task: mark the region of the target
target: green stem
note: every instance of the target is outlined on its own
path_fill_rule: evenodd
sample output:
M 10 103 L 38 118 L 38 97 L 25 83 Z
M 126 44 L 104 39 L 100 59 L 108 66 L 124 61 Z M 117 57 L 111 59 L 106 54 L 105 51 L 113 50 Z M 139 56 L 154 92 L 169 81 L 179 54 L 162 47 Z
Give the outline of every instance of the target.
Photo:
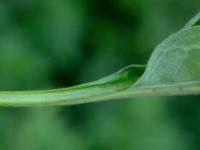
M 118 72 L 97 81 L 69 88 L 65 88 L 52 90 L 30 91 L 6 92 L 0 92 L 0 106 L 42 106 L 65 105 L 69 105 L 85 103 L 97 101 L 99 101 L 116 98 L 120 97 L 120 93 L 125 90 L 130 88 L 144 72 L 145 68 L 144 66 L 138 66 L 132 65 Z M 118 95 L 119 96 L 114 96 L 114 95 Z

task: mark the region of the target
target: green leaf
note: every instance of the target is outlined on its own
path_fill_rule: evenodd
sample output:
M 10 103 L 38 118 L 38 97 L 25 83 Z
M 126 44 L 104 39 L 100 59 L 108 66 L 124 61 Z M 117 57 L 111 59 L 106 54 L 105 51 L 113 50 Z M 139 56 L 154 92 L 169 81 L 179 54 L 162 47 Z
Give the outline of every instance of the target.
M 148 67 L 141 79 L 140 79 L 138 83 L 136 83 L 135 87 L 142 86 L 147 86 L 156 85 L 185 83 L 189 82 L 200 81 L 200 65 L 199 61 L 200 55 L 200 27 L 194 27 L 187 30 L 183 30 L 171 36 L 157 47 L 150 60 L 148 64 Z
M 199 64 L 200 56 L 200 28 L 199 24 L 200 20 L 200 12 L 195 17 L 190 20 L 182 29 L 169 37 L 156 47 L 148 63 L 147 68 L 145 66 L 135 65 L 129 66 L 107 77 L 93 82 L 69 88 L 50 90 L 38 91 L 4 92 L 0 92 L 0 106 L 36 106 L 59 105 L 68 105 L 85 103 L 106 100 L 126 98 L 131 98 L 136 96 L 165 95 L 179 95 L 200 94 L 200 62 Z
M 148 66 L 145 72 L 142 77 L 138 81 L 138 82 L 134 84 L 134 88 L 133 89 L 137 88 L 158 87 L 156 88 L 168 86 L 168 88 L 180 85 L 179 89 L 184 87 L 186 85 L 197 84 L 200 80 L 200 65 L 199 61 L 200 55 L 200 27 L 196 24 L 200 18 L 200 12 L 194 18 L 189 21 L 183 29 L 172 35 L 161 43 L 155 50 L 152 55 L 147 66 Z M 172 92 L 169 88 L 169 93 Z

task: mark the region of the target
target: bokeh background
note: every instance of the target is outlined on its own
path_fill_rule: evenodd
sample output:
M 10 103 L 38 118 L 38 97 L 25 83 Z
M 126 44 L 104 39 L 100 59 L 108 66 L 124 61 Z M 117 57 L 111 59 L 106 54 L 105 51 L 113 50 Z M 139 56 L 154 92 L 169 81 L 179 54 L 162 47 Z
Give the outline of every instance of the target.
M 0 90 L 24 90 L 47 89 L 65 87 L 94 80 L 107 75 L 127 65 L 134 64 L 146 64 L 149 57 L 155 46 L 172 33 L 179 29 L 193 16 L 200 10 L 200 0 L 194 0 L 84 0 L 0 0 Z M 30 108 L 0 108 L 0 150 L 120 150 L 200 150 L 200 105 L 199 96 L 186 97 L 158 97 L 138 98 L 126 100 L 112 101 L 64 107 Z

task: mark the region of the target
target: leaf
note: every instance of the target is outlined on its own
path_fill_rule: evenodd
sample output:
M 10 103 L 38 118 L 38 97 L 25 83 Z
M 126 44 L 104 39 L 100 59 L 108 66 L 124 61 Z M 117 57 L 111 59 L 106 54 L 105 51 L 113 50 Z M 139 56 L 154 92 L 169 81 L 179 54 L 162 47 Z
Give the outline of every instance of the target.
M 152 56 L 148 64 L 148 67 L 144 74 L 138 83 L 136 83 L 135 87 L 141 86 L 145 86 L 165 84 L 174 84 L 190 82 L 195 81 L 200 81 L 200 65 L 199 61 L 200 55 L 200 27 L 191 28 L 191 29 L 178 32 L 170 37 L 158 46 Z
M 134 88 L 156 87 L 158 88 L 160 85 L 161 87 L 168 86 L 174 86 L 191 84 L 200 82 L 200 65 L 199 61 L 200 55 L 200 26 L 195 26 L 195 23 L 199 21 L 200 17 L 200 13 L 198 13 L 193 19 L 189 21 L 183 29 L 176 33 L 172 35 L 161 43 L 155 50 L 152 55 L 147 66 L 148 66 L 144 74 L 143 75 L 134 86 Z
M 50 90 L 38 91 L 4 92 L 0 92 L 0 106 L 36 106 L 59 105 L 68 105 L 85 103 L 106 100 L 126 98 L 131 98 L 136 96 L 159 95 L 179 95 L 200 94 L 200 62 L 199 64 L 200 56 L 200 12 L 195 17 L 190 20 L 182 29 L 169 37 L 156 47 L 148 63 L 147 68 L 145 66 L 135 65 L 129 66 L 107 77 L 93 82 L 69 88 Z

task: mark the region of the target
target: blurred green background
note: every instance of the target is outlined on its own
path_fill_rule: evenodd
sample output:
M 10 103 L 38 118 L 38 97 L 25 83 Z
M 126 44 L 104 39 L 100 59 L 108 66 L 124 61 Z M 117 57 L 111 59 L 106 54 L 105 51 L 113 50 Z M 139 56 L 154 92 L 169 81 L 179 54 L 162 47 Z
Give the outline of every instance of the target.
M 200 10 L 200 0 L 154 0 L 59 0 L 55 1 L 47 0 L 0 0 L 0 90 L 23 90 L 46 89 L 65 87 L 94 80 L 107 75 L 123 67 L 134 63 L 139 64 L 146 64 L 149 57 L 152 51 L 156 45 L 169 35 L 179 29 L 193 16 Z M 66 107 L 28 108 L 0 108 L 0 150 L 113 150 L 200 150 L 200 105 L 199 96 L 187 97 L 160 97 L 138 98 L 126 100 L 102 102 L 97 103 Z

